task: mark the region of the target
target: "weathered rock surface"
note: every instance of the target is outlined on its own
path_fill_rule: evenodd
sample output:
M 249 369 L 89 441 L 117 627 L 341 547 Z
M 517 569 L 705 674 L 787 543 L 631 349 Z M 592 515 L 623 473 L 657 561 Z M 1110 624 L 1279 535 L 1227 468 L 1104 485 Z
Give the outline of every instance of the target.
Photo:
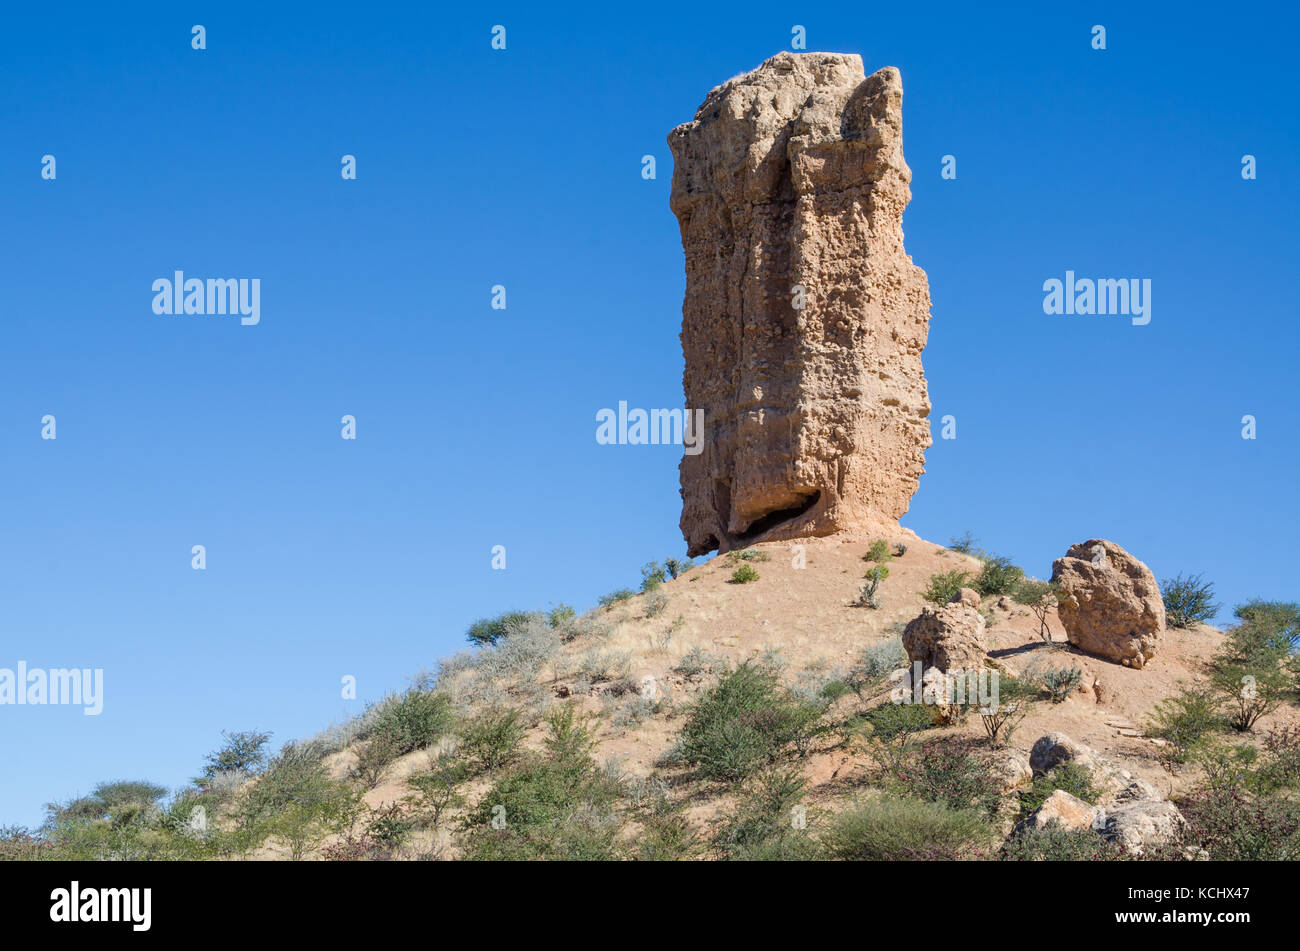
M 1061 733 L 1048 733 L 1035 742 L 1029 753 L 1029 764 L 1035 776 L 1043 774 L 1065 763 L 1071 763 L 1086 771 L 1091 782 L 1098 792 L 1097 803 L 1103 805 L 1165 799 L 1164 794 L 1147 781 L 1103 758 L 1092 748 Z
M 1099 807 L 1091 805 L 1063 790 L 1058 789 L 1051 793 L 1037 810 L 1015 828 L 1017 833 L 1027 830 L 1043 828 L 1050 823 L 1055 822 L 1069 829 L 1093 829 L 1095 821 L 1104 815 Z
M 1140 800 L 1106 808 L 1093 819 L 1093 829 L 1105 839 L 1122 845 L 1132 854 L 1140 854 L 1154 847 L 1174 844 L 1179 839 L 1187 822 L 1175 806 L 1167 800 Z
M 990 769 L 1000 782 L 1001 786 L 1000 793 L 1005 794 L 1029 786 L 1032 782 L 1034 774 L 1025 755 L 1015 750 L 1005 749 L 994 755 L 990 762 Z
M 1054 561 L 1052 579 L 1060 585 L 1058 615 L 1071 643 L 1084 652 L 1139 669 L 1156 653 L 1160 636 L 1165 628 L 1165 610 L 1157 582 L 1149 568 L 1118 545 L 1106 540 L 1094 539 L 1072 546 L 1064 557 Z
M 891 66 L 865 77 L 860 56 L 844 54 L 783 52 L 711 91 L 692 120 L 668 136 L 675 163 L 670 204 L 679 222 L 687 269 L 682 332 L 686 405 L 705 412 L 703 450 L 681 462 L 682 528 L 691 555 L 728 550 L 761 541 L 896 525 L 916 490 L 930 438 L 927 419 L 930 408 L 920 357 L 927 338 L 930 301 L 927 278 L 904 251 L 901 216 L 910 198 L 910 171 L 901 155 L 901 75 Z
M 924 669 L 935 668 L 941 671 L 977 671 L 983 667 L 988 648 L 985 619 L 978 609 L 979 597 L 969 589 L 963 589 L 952 602 L 938 608 L 925 607 L 919 616 L 908 623 L 900 639 L 911 663 L 920 662 Z

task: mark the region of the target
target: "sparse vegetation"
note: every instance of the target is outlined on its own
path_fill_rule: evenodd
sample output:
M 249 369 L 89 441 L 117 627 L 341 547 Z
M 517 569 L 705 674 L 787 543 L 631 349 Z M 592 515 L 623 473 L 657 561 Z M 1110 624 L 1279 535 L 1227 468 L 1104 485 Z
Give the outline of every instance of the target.
M 694 566 L 693 559 L 678 559 L 674 557 L 669 557 L 664 560 L 664 567 L 669 577 L 675 579 L 686 573 Z
M 1052 703 L 1061 703 L 1074 691 L 1078 688 L 1081 682 L 1082 672 L 1078 667 L 1049 668 L 1040 675 L 1039 681 Z
M 534 615 L 529 612 L 511 611 L 489 618 L 484 618 L 474 622 L 466 632 L 466 637 L 469 642 L 476 645 L 490 645 L 505 637 L 513 627 L 524 624 Z
M 948 548 L 953 551 L 963 554 L 971 554 L 976 550 L 977 540 L 968 529 L 959 537 L 950 538 Z
M 1003 673 L 998 679 L 998 702 L 978 711 L 991 745 L 1005 745 L 1009 743 L 1016 728 L 1027 714 L 1030 702 L 1038 690 L 1031 684 Z
M 681 756 L 684 762 L 694 766 L 701 778 L 725 782 L 742 780 L 789 753 L 806 752 L 813 739 L 825 730 L 822 720 L 826 706 L 799 699 L 783 687 L 774 673 L 748 661 L 724 675 L 716 686 L 704 694 L 691 709 L 681 733 Z
M 859 595 L 858 601 L 860 605 L 874 609 L 880 607 L 877 594 L 881 580 L 887 575 L 888 569 L 882 565 L 877 565 L 873 571 L 869 573 Z
M 1212 620 L 1217 614 L 1221 606 L 1213 601 L 1214 588 L 1212 583 L 1205 582 L 1198 573 L 1184 577 L 1181 573 L 1173 578 L 1165 579 L 1160 582 L 1160 589 L 1166 612 L 1167 622 L 1170 627 L 1183 628 Z
M 945 860 L 973 857 L 979 842 L 989 838 L 987 820 L 975 811 L 953 809 L 941 803 L 886 797 L 860 802 L 834 817 L 821 840 L 826 856 L 833 859 L 866 861 Z
M 934 726 L 934 711 L 924 704 L 886 702 L 869 711 L 863 719 L 871 728 L 865 739 L 868 749 L 875 760 L 886 772 L 897 775 L 915 751 L 914 737 Z
M 1060 789 L 1091 805 L 1096 800 L 1098 793 L 1087 770 L 1071 762 L 1065 762 L 1036 777 L 1030 787 L 1019 794 L 1021 818 L 1027 817 L 1036 811 L 1052 793 Z
M 848 686 L 859 698 L 863 698 L 885 683 L 891 673 L 904 667 L 908 659 L 899 638 L 895 637 L 888 640 L 865 648 L 848 671 L 846 682 Z
M 1226 728 L 1228 719 L 1224 716 L 1221 698 L 1208 686 L 1185 686 L 1179 693 L 1156 704 L 1144 725 L 1148 736 L 1168 741 L 1168 758 L 1174 762 L 1187 763 L 1194 753 L 1203 747 L 1213 734 Z
M 879 539 L 872 544 L 867 552 L 863 557 L 864 561 L 880 564 L 884 564 L 892 559 L 891 548 L 887 540 Z
M 941 606 L 953 600 L 969 580 L 969 573 L 959 570 L 954 570 L 949 572 L 937 574 L 932 576 L 926 589 L 922 594 L 924 600 Z
M 760 576 L 758 572 L 749 564 L 740 564 L 732 573 L 730 581 L 736 584 L 746 584 L 758 580 Z
M 1058 587 L 1054 582 L 1024 578 L 1011 589 L 1010 595 L 1015 601 L 1028 607 L 1039 621 L 1039 635 L 1046 644 L 1053 644 L 1047 622 L 1047 617 L 1058 604 Z
M 1009 558 L 991 555 L 982 555 L 981 559 L 983 563 L 981 570 L 974 582 L 975 589 L 982 597 L 1012 593 L 1026 578 L 1023 569 L 1013 564 Z
M 620 602 L 628 600 L 635 596 L 636 592 L 626 588 L 622 588 L 605 595 L 599 597 L 598 602 L 601 607 L 608 608 Z

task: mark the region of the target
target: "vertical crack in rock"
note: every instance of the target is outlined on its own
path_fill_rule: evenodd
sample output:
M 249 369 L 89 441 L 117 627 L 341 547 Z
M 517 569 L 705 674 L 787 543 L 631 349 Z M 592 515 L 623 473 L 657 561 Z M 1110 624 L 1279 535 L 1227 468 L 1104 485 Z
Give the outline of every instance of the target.
M 901 216 L 910 198 L 910 172 L 901 155 L 901 75 L 891 66 L 866 77 L 857 55 L 783 52 L 711 91 L 691 121 L 674 129 L 668 139 L 675 163 L 670 204 L 679 222 L 685 256 L 686 283 L 682 333 L 686 405 L 705 412 L 703 451 L 681 462 L 682 528 L 691 556 L 770 540 L 894 526 L 906 510 L 923 471 L 930 409 L 920 358 L 928 330 L 930 300 L 926 276 L 904 251 Z

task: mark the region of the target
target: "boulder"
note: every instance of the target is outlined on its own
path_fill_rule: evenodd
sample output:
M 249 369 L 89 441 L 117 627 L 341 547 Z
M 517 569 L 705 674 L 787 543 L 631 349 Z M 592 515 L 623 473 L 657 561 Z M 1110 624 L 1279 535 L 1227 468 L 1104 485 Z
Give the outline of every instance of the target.
M 1054 822 L 1068 829 L 1092 829 L 1094 824 L 1103 813 L 1099 807 L 1091 805 L 1063 790 L 1058 789 L 1051 794 L 1035 812 L 1016 826 L 1015 833 L 1043 828 L 1050 823 Z
M 1160 637 L 1165 628 L 1165 610 L 1157 582 L 1149 568 L 1118 545 L 1104 539 L 1093 539 L 1070 547 L 1065 557 L 1054 561 L 1052 579 L 1059 587 L 1057 612 L 1070 643 L 1085 653 L 1112 660 L 1140 670 L 1157 651 Z
M 1041 775 L 1065 763 L 1071 763 L 1087 771 L 1090 780 L 1097 792 L 1096 802 L 1101 805 L 1119 804 L 1151 800 L 1164 800 L 1164 795 L 1149 782 L 1106 760 L 1090 747 L 1062 733 L 1050 733 L 1040 738 L 1030 750 L 1029 763 L 1034 776 Z
M 668 140 L 674 161 L 670 204 L 680 226 L 686 281 L 681 335 L 687 416 L 704 411 L 698 452 L 687 451 L 681 463 L 682 529 L 690 555 L 735 549 L 758 541 L 824 535 L 847 529 L 896 530 L 923 473 L 930 406 L 920 358 L 928 333 L 930 300 L 926 275 L 905 252 L 900 218 L 910 199 L 911 173 L 902 156 L 900 73 L 890 66 L 867 76 L 857 54 L 783 52 L 710 91 L 692 120 L 672 130 Z
M 919 616 L 909 622 L 902 635 L 902 643 L 911 663 L 921 662 L 924 669 L 935 668 L 946 673 L 952 671 L 976 671 L 983 667 L 988 648 L 985 619 L 978 609 L 978 596 L 973 605 L 960 593 L 953 601 L 939 608 L 926 607 Z
M 1109 807 L 1093 819 L 1093 828 L 1105 839 L 1122 845 L 1131 853 L 1137 855 L 1156 847 L 1176 844 L 1187 822 L 1177 808 L 1166 800 L 1139 800 Z
M 1000 793 L 1005 794 L 1029 786 L 1032 782 L 1034 774 L 1025 754 L 1015 750 L 1005 749 L 995 754 L 990 761 L 990 769 L 1000 782 Z

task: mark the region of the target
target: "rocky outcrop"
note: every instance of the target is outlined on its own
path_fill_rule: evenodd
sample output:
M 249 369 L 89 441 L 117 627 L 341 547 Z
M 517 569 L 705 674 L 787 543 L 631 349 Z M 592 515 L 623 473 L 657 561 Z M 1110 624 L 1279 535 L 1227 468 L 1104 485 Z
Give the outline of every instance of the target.
M 936 668 L 941 671 L 976 671 L 983 667 L 988 648 L 985 619 L 978 608 L 979 596 L 969 589 L 962 589 L 950 603 L 938 608 L 927 607 L 905 627 L 901 640 L 910 663 L 921 662 L 923 669 Z
M 1050 733 L 1037 740 L 1029 753 L 1029 764 L 1035 777 L 1070 763 L 1085 771 L 1089 781 L 1097 791 L 1090 820 L 1086 827 L 1081 822 L 1082 813 L 1073 805 L 1061 821 L 1075 828 L 1090 828 L 1106 840 L 1120 844 L 1130 853 L 1138 855 L 1155 848 L 1176 845 L 1186 824 L 1179 810 L 1152 784 L 1106 760 L 1090 747 L 1060 733 Z M 1038 827 L 1027 822 L 1018 826 L 1016 831 Z M 1049 814 L 1038 821 L 1037 825 L 1042 825 L 1054 816 Z
M 1120 844 L 1130 853 L 1139 855 L 1153 848 L 1177 844 L 1186 826 L 1186 820 L 1175 806 L 1167 800 L 1140 800 L 1106 808 L 1093 821 L 1093 829 L 1106 840 Z
M 1071 643 L 1086 653 L 1116 661 L 1140 670 L 1157 651 L 1160 637 L 1165 628 L 1165 610 L 1157 582 L 1149 568 L 1118 545 L 1106 540 L 1094 539 L 1072 546 L 1064 557 L 1054 561 L 1052 578 L 1059 586 L 1058 615 Z
M 1016 827 L 1015 832 L 1020 833 L 1028 830 L 1041 829 L 1052 823 L 1056 823 L 1068 829 L 1084 830 L 1093 828 L 1094 824 L 1103 813 L 1097 806 L 1088 803 L 1063 790 L 1058 789 L 1052 792 L 1037 810 Z
M 929 403 L 921 363 L 931 305 L 926 277 L 905 252 L 900 218 L 910 199 L 911 174 L 901 155 L 901 75 L 891 66 L 866 77 L 857 55 L 785 52 L 712 90 L 690 122 L 675 128 L 668 139 L 675 160 L 670 204 L 680 224 L 686 274 L 682 334 L 686 407 L 705 411 L 702 452 L 685 455 L 681 465 L 682 529 L 691 555 L 734 549 L 760 541 L 897 525 L 917 487 L 929 438 Z

